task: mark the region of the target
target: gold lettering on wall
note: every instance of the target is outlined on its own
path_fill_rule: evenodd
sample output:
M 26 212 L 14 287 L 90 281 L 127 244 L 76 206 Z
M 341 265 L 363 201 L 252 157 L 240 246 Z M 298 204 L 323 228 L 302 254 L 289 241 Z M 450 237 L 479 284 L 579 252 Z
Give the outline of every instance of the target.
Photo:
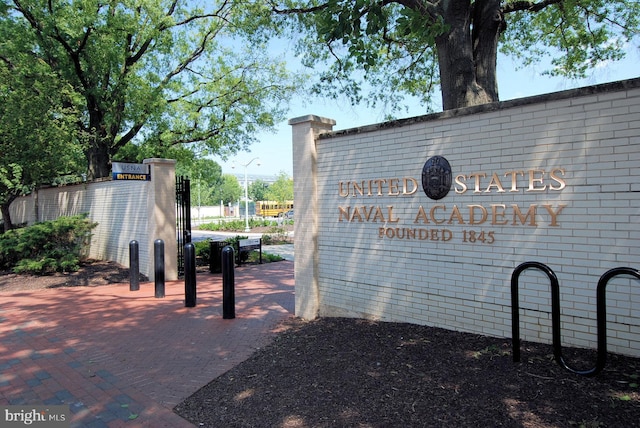
M 387 206 L 385 211 L 381 206 L 362 206 L 353 206 L 353 210 L 351 206 L 344 207 L 342 206 L 338 206 L 339 212 L 338 221 L 341 222 L 345 221 L 350 222 L 381 222 L 396 223 L 401 220 L 395 216 L 393 212 L 393 206 Z
M 496 231 L 483 229 L 488 226 L 499 227 L 522 227 L 533 228 L 542 226 L 560 227 L 562 214 L 567 204 L 532 203 L 527 205 L 499 203 L 483 204 L 478 200 L 470 204 L 446 204 L 439 201 L 429 205 L 420 205 L 407 220 L 413 220 L 414 227 L 400 227 L 401 217 L 397 214 L 394 205 L 356 204 L 344 204 L 338 207 L 338 223 L 372 223 L 383 224 L 378 229 L 378 238 L 447 242 L 456 237 L 463 242 L 473 244 L 492 244 L 497 238 Z M 475 199 L 490 195 L 500 195 L 517 192 L 528 193 L 559 192 L 566 188 L 565 168 L 554 168 L 547 170 L 540 168 L 532 168 L 527 170 L 514 170 L 487 173 L 482 171 L 456 175 L 453 179 L 453 187 L 456 194 L 462 195 L 468 192 L 478 195 Z M 352 198 L 403 197 L 414 195 L 419 189 L 419 181 L 410 177 L 394 177 L 359 180 L 338 181 L 338 196 L 345 199 Z M 462 229 L 452 229 L 462 225 Z M 400 209 L 399 214 L 407 213 Z
M 343 198 L 352 197 L 401 196 L 409 196 L 415 194 L 419 188 L 417 179 L 409 177 L 402 178 L 376 179 L 356 181 L 351 180 L 338 182 L 338 195 Z
M 525 212 L 516 204 L 507 205 L 503 204 L 493 204 L 488 207 L 477 204 L 471 204 L 461 207 L 453 205 L 447 217 L 448 207 L 443 204 L 435 204 L 427 211 L 423 206 L 419 207 L 413 220 L 413 224 L 433 224 L 437 225 L 444 224 L 450 225 L 454 224 L 465 225 L 482 225 L 487 223 L 500 226 L 510 224 L 514 226 L 520 225 L 525 226 L 537 227 L 539 221 L 544 221 L 548 226 L 559 227 L 558 216 L 567 205 L 562 204 L 555 207 L 548 204 L 542 205 L 546 212 L 539 212 L 537 204 L 530 204 Z M 506 216 L 509 209 L 511 221 Z
M 466 175 L 462 174 L 454 176 L 454 190 L 456 194 L 465 194 L 469 189 L 473 189 L 473 193 L 505 193 L 507 187 L 510 192 L 518 192 L 522 190 L 526 192 L 541 192 L 546 190 L 559 191 L 566 187 L 566 183 L 564 179 L 565 171 L 563 168 L 555 168 L 548 172 L 543 169 L 531 169 L 527 171 L 519 170 L 507 171 L 501 175 L 505 178 L 506 188 L 498 173 L 494 172 L 490 175 L 484 172 L 477 172 Z

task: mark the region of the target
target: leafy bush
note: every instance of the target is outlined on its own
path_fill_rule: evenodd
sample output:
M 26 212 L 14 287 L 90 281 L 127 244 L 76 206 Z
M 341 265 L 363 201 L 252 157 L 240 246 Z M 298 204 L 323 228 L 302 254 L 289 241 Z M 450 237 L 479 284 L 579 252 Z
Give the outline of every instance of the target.
M 268 263 L 281 261 L 285 260 L 281 256 L 274 254 L 267 253 L 263 252 L 262 255 L 262 263 Z M 248 255 L 247 263 L 259 263 L 259 251 L 251 251 Z
M 195 248 L 196 258 L 202 260 L 202 263 L 208 264 L 210 259 L 210 244 L 211 240 L 207 239 L 202 241 L 195 242 L 193 243 Z
M 38 223 L 28 227 L 8 231 L 0 236 L 0 269 L 11 269 L 15 272 L 20 273 L 46 274 L 57 271 L 62 272 L 78 270 L 80 260 L 86 257 L 86 252 L 89 247 L 91 232 L 97 225 L 87 218 L 87 214 L 68 217 L 61 217 L 55 220 Z
M 210 248 L 210 244 L 211 240 L 207 239 L 207 240 L 196 242 L 194 244 L 196 255 L 196 257 L 200 259 L 203 264 L 208 264 L 210 260 L 211 255 Z M 230 245 L 234 248 L 235 256 L 238 261 L 238 256 L 239 240 L 243 239 L 247 239 L 247 236 L 236 236 L 234 237 L 230 237 L 223 241 L 223 246 Z M 243 257 L 245 259 L 247 258 Z
M 241 240 L 248 239 L 248 236 L 241 236 L 237 235 L 233 237 L 230 237 L 223 241 L 227 245 L 231 245 L 234 249 L 234 253 L 236 261 L 236 264 L 240 264 L 247 261 L 249 253 L 245 252 L 239 253 L 239 241 Z
M 223 243 L 225 245 L 229 245 L 233 246 L 237 265 L 241 262 L 258 263 L 259 261 L 259 252 L 257 251 L 244 252 L 240 255 L 238 251 L 240 239 L 247 239 L 247 236 L 237 236 L 226 239 Z M 209 264 L 211 255 L 210 250 L 210 244 L 211 240 L 197 241 L 194 244 L 196 255 L 199 263 L 204 264 Z M 278 255 L 268 254 L 263 252 L 263 263 L 281 261 L 284 259 Z M 243 260 L 239 260 L 241 256 Z M 263 245 L 265 244 L 263 238 Z
M 236 219 L 236 220 L 207 223 L 200 225 L 198 229 L 213 231 L 240 231 L 245 229 L 246 225 L 246 221 L 243 219 Z M 249 228 L 270 227 L 278 226 L 277 220 L 259 219 L 255 219 L 249 219 Z M 291 221 L 285 220 L 286 223 Z
M 267 233 L 262 235 L 262 243 L 265 245 L 276 245 L 281 244 L 292 243 L 287 233 L 286 229 L 282 227 L 274 226 L 269 229 Z

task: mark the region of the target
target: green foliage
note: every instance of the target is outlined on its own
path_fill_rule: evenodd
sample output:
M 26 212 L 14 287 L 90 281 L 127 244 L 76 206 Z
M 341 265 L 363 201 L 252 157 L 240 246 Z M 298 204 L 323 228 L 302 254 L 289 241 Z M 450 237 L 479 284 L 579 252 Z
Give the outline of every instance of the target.
M 225 155 L 245 148 L 254 141 L 257 131 L 273 130 L 276 123 L 285 118 L 288 99 L 298 86 L 297 79 L 287 72 L 281 59 L 270 55 L 264 39 L 251 36 L 256 30 L 255 22 L 266 18 L 251 19 L 252 6 L 244 1 L 215 1 L 194 3 L 188 0 L 140 0 L 105 2 L 97 0 L 70 1 L 52 0 L 0 0 L 0 29 L 18 27 L 20 36 L 18 52 L 26 53 L 49 70 L 61 85 L 71 87 L 76 95 L 71 105 L 77 113 L 74 123 L 78 135 L 82 135 L 84 153 L 89 164 L 89 178 L 107 176 L 109 161 L 127 144 L 142 145 L 141 151 L 153 156 L 175 145 L 184 145 L 201 153 Z M 138 155 L 130 145 L 125 156 Z
M 43 257 L 39 259 L 25 259 L 21 260 L 14 266 L 13 270 L 15 273 L 44 274 L 54 272 L 72 272 L 78 270 L 79 266 L 79 262 L 78 258 L 71 254 L 52 254 L 56 257 Z
M 229 221 L 224 221 L 201 224 L 198 228 L 202 230 L 217 231 L 240 231 L 244 230 L 246 225 L 244 220 L 233 220 Z M 257 219 L 249 218 L 249 228 L 265 227 L 278 226 L 278 222 L 274 220 L 262 219 Z
M 223 184 L 223 179 L 221 166 L 213 160 L 205 158 L 199 158 L 190 151 L 190 156 L 183 156 L 177 160 L 176 175 L 180 175 L 188 177 L 191 182 L 191 202 L 192 206 L 210 206 L 219 204 L 220 200 L 215 198 L 216 192 Z
M 243 193 L 243 188 L 240 184 L 235 176 L 230 174 L 222 174 L 221 183 L 214 190 L 212 198 L 213 201 L 217 201 L 216 205 L 222 200 L 224 205 L 238 201 Z
M 276 181 L 269 186 L 265 193 L 265 197 L 269 200 L 277 202 L 281 206 L 285 206 L 287 200 L 288 201 L 293 200 L 294 196 L 293 191 L 293 179 L 288 176 L 285 172 L 280 172 L 278 176 Z
M 210 259 L 210 240 L 206 240 L 202 241 L 198 241 L 193 243 L 195 248 L 196 258 L 201 259 L 203 263 L 208 263 Z
M 267 200 L 266 196 L 266 192 L 269 187 L 267 183 L 262 180 L 257 179 L 248 186 L 248 195 L 250 200 L 257 201 Z
M 355 105 L 363 102 L 372 107 L 382 106 L 393 114 L 403 109 L 404 96 L 414 97 L 428 108 L 432 102 L 432 95 L 445 75 L 460 76 L 464 73 L 478 74 L 475 79 L 469 79 L 467 85 L 496 86 L 495 71 L 498 50 L 519 60 L 526 66 L 550 58 L 552 67 L 545 73 L 575 78 L 587 76 L 588 71 L 622 58 L 630 45 L 637 47 L 639 31 L 640 3 L 636 0 L 583 0 L 527 1 L 505 0 L 493 2 L 465 1 L 432 2 L 428 1 L 331 0 L 326 2 L 307 0 L 283 0 L 273 6 L 280 18 L 274 33 L 279 35 L 285 30 L 288 37 L 297 41 L 297 51 L 304 65 L 317 69 L 319 64 L 327 64 L 312 87 L 316 93 L 337 98 L 345 97 Z M 474 88 L 449 88 L 442 85 L 443 101 L 446 97 L 444 91 L 468 91 Z M 468 64 L 475 64 L 470 70 Z
M 275 245 L 289 243 L 291 242 L 289 237 L 286 232 L 285 228 L 277 226 L 274 226 L 267 231 L 262 237 L 262 241 L 264 245 Z
M 432 101 L 432 94 L 438 83 L 438 61 L 435 37 L 448 30 L 448 26 L 432 11 L 433 7 L 423 1 L 411 2 L 381 2 L 373 0 L 361 0 L 354 2 L 344 0 L 330 1 L 315 9 L 311 9 L 311 2 L 303 1 L 285 1 L 282 10 L 302 9 L 304 13 L 283 13 L 283 25 L 291 29 L 289 36 L 298 41 L 297 50 L 305 66 L 318 69 L 318 64 L 327 64 L 311 88 L 315 94 L 341 99 L 346 98 L 354 105 L 364 103 L 371 107 L 382 107 L 393 115 L 405 108 L 402 101 L 406 95 L 413 97 L 422 102 L 427 110 Z
M 202 241 L 194 242 L 196 257 L 200 259 L 202 263 L 208 264 L 210 260 L 211 255 L 211 251 L 210 244 L 211 240 L 206 240 Z M 230 245 L 234 248 L 234 251 L 237 259 L 239 244 L 239 240 L 243 239 L 247 239 L 247 236 L 236 236 L 227 238 L 223 242 L 223 246 Z
M 240 235 L 235 235 L 237 236 L 230 237 L 224 240 L 223 242 L 227 245 L 231 245 L 235 248 L 236 252 L 239 247 L 239 241 L 241 240 L 248 239 L 248 236 Z
M 208 240 L 198 241 L 193 243 L 195 248 L 196 260 L 196 264 L 201 266 L 205 266 L 210 264 L 211 250 L 211 239 L 206 239 Z
M 502 52 L 518 59 L 526 66 L 540 63 L 543 58 L 551 58 L 552 69 L 545 70 L 544 74 L 581 78 L 587 76 L 588 71 L 623 58 L 627 44 L 637 39 L 640 25 L 640 2 L 624 0 L 591 0 L 587 1 L 565 0 L 558 4 L 538 10 L 534 13 L 524 10 L 515 10 L 507 15 L 507 27 L 502 38 Z
M 46 63 L 30 53 L 33 47 L 30 42 L 28 28 L 18 21 L 9 19 L 0 12 L 0 206 L 7 227 L 12 227 L 8 207 L 17 196 L 27 193 L 41 185 L 51 184 L 58 175 L 77 174 L 84 170 L 81 166 L 82 150 L 74 128 L 74 122 L 78 119 L 72 106 L 77 97 L 72 87 L 59 80 Z
M 281 256 L 274 254 L 267 253 L 263 252 L 262 255 L 262 263 L 268 263 L 281 261 L 285 260 Z M 248 255 L 246 262 L 249 263 L 260 263 L 260 256 L 258 251 L 251 251 Z
M 240 264 L 248 260 L 249 254 L 248 252 L 239 252 L 239 241 L 244 239 L 248 239 L 248 236 L 235 235 L 237 236 L 227 238 L 223 242 L 224 246 L 228 245 L 232 246 L 234 250 L 235 260 L 236 264 Z
M 98 225 L 88 220 L 87 215 L 80 215 L 69 217 L 61 217 L 55 220 L 38 223 L 25 228 L 12 230 L 0 235 L 0 269 L 12 269 L 16 272 L 25 273 L 44 274 L 59 271 L 63 272 L 78 270 L 79 262 L 86 256 L 91 236 L 91 231 Z
M 210 263 L 211 252 L 210 251 L 210 244 L 211 240 L 206 240 L 200 241 L 194 243 L 197 258 L 199 259 L 199 263 L 206 265 Z M 248 253 L 243 253 L 243 262 L 254 263 L 259 263 L 259 251 L 252 251 Z M 237 251 L 240 239 L 246 239 L 246 237 L 236 236 L 223 241 L 225 245 L 233 245 L 237 260 L 238 255 L 238 251 Z M 281 256 L 265 253 L 263 251 L 262 258 L 263 263 L 269 263 L 283 260 Z M 265 243 L 263 237 L 263 245 Z

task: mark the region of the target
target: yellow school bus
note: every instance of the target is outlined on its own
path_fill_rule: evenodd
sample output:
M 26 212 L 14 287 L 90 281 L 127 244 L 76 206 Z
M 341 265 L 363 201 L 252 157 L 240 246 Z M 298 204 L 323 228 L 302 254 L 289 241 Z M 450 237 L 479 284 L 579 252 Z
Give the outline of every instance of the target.
M 275 201 L 256 201 L 256 214 L 260 216 L 267 217 L 276 217 L 284 214 L 289 211 L 293 209 L 293 201 L 286 201 L 283 205 Z

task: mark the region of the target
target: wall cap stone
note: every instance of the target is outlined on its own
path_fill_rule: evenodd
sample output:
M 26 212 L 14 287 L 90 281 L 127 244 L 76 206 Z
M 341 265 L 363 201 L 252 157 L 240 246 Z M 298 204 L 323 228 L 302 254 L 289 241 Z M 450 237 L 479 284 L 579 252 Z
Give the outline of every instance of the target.
M 307 122 L 318 123 L 318 124 L 334 126 L 337 122 L 333 119 L 327 118 L 311 114 L 306 115 L 290 119 L 288 122 L 289 125 L 294 125 Z
M 151 163 L 158 164 L 167 164 L 171 165 L 172 164 L 176 164 L 177 161 L 174 159 L 154 158 L 148 158 L 150 159 L 145 159 L 143 160 L 143 164 L 153 164 Z
M 319 135 L 319 139 L 326 139 L 339 136 L 351 135 L 393 128 L 418 123 L 495 111 L 533 104 L 555 101 L 585 96 L 621 91 L 640 87 L 640 78 L 625 80 L 567 90 L 511 100 L 497 102 L 446 111 L 390 121 L 358 127 L 324 133 Z M 303 116 L 323 119 L 313 115 Z M 290 119 L 290 124 L 297 119 Z

